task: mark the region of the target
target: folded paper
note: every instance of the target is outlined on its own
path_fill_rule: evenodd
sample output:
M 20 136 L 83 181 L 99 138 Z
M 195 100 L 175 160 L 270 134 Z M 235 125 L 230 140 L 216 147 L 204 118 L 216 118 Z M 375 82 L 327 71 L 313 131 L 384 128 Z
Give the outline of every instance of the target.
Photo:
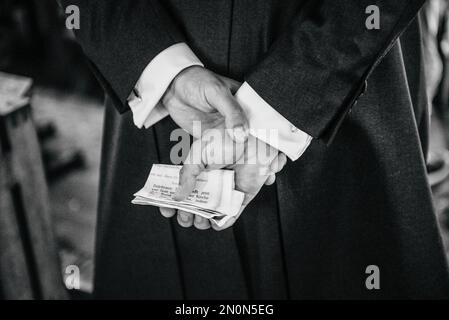
M 161 207 L 172 208 L 182 210 L 208 219 L 213 223 L 220 227 L 224 225 L 230 218 L 239 214 L 244 198 L 244 193 L 239 191 L 235 190 L 234 177 L 234 171 L 228 170 L 212 170 L 203 172 L 198 176 L 194 190 L 184 201 L 177 201 L 173 200 L 173 196 L 179 186 L 179 176 L 182 166 L 154 164 L 147 180 L 144 186 L 141 190 L 134 194 L 133 204 L 142 205 L 151 205 Z

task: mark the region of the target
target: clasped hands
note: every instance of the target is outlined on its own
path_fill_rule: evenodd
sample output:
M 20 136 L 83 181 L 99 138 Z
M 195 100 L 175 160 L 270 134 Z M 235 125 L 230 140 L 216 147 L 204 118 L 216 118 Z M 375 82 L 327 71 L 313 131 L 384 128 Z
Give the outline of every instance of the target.
M 245 193 L 245 198 L 240 211 L 236 218 L 231 218 L 221 229 L 206 219 L 184 211 L 166 208 L 160 208 L 161 213 L 165 218 L 170 218 L 177 214 L 177 222 L 184 227 L 195 227 L 201 230 L 212 228 L 218 231 L 231 227 L 239 217 L 245 208 L 254 198 L 264 185 L 272 185 L 275 181 L 275 174 L 282 170 L 287 161 L 286 156 L 270 146 L 252 136 L 248 135 L 248 123 L 245 113 L 234 96 L 241 84 L 236 81 L 214 73 L 202 67 L 194 66 L 181 71 L 173 81 L 160 101 L 168 111 L 175 123 L 185 130 L 195 138 L 180 174 L 180 185 L 174 197 L 178 201 L 185 199 L 194 189 L 197 176 L 205 170 L 229 168 L 235 171 L 235 188 Z M 194 124 L 200 124 L 200 130 L 195 130 Z

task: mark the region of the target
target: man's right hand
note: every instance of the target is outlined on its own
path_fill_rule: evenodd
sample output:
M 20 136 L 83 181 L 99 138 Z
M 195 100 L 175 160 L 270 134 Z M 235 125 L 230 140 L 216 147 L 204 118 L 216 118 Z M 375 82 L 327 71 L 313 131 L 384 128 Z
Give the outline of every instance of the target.
M 195 173 L 199 173 L 206 169 L 227 167 L 236 171 L 236 189 L 245 192 L 245 198 L 242 209 L 256 196 L 263 184 L 274 184 L 275 173 L 279 172 L 286 163 L 286 157 L 282 154 L 278 156 L 277 151 L 268 146 L 270 156 L 262 163 L 259 158 L 252 164 L 245 163 L 235 165 L 236 161 L 248 156 L 256 157 L 256 140 L 253 136 L 248 139 L 248 123 L 245 113 L 233 96 L 242 84 L 236 81 L 216 74 L 202 67 L 194 66 L 184 70 L 174 79 L 161 100 L 171 117 L 180 127 L 199 140 L 192 145 L 190 156 L 205 155 L 209 152 L 202 153 L 200 140 L 207 139 L 208 135 L 215 130 L 226 132 L 225 136 L 229 136 L 234 142 L 217 143 L 220 139 L 211 144 L 211 154 L 222 154 L 226 159 L 222 162 L 215 162 L 208 156 L 198 162 L 189 162 L 193 165 L 186 164 L 182 174 L 181 188 L 177 195 L 179 201 L 193 190 L 196 179 Z M 193 215 L 186 212 L 179 211 L 178 216 L 178 222 L 184 227 L 193 225 Z M 195 217 L 195 226 L 199 229 L 207 229 L 211 226 L 208 220 Z M 174 216 L 177 210 L 161 208 L 161 214 L 168 218 Z M 236 221 L 237 217 L 221 228 L 214 227 L 217 231 L 229 228 Z M 194 122 L 201 122 L 201 133 L 194 129 Z M 184 216 L 187 221 L 182 221 Z M 247 155 L 243 154 L 246 149 Z M 266 144 L 260 142 L 261 146 Z
M 201 122 L 201 130 L 204 131 L 209 129 L 223 126 L 227 129 L 233 129 L 227 131 L 233 140 L 241 143 L 247 140 L 248 132 L 248 122 L 245 113 L 234 97 L 234 94 L 242 84 L 234 80 L 216 74 L 202 67 L 196 66 L 192 66 L 180 72 L 172 82 L 161 100 L 173 120 L 183 129 L 196 138 L 200 138 L 193 128 L 195 120 Z

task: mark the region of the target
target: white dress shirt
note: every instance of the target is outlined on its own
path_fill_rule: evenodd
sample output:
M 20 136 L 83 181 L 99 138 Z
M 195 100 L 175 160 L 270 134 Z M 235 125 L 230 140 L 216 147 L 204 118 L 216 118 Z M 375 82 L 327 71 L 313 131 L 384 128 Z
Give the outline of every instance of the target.
M 188 46 L 184 43 L 179 43 L 169 47 L 157 55 L 146 67 L 138 81 L 133 92 L 128 99 L 128 102 L 133 114 L 133 121 L 138 128 L 148 128 L 168 115 L 167 111 L 159 102 L 172 81 L 185 68 L 196 65 L 204 66 Z M 245 82 L 236 93 L 235 97 L 246 113 L 249 123 L 250 134 L 261 140 L 287 155 L 293 161 L 297 160 L 305 151 L 310 144 L 312 137 L 297 128 L 273 108 L 251 88 L 249 84 Z

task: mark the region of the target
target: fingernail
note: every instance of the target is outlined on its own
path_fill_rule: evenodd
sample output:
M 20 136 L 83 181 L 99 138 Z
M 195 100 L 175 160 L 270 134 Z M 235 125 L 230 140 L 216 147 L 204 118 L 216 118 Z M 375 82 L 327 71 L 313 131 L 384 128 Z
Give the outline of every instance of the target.
M 246 141 L 247 135 L 247 131 L 242 127 L 235 127 L 233 131 L 233 135 L 236 142 L 241 142 L 241 143 Z

